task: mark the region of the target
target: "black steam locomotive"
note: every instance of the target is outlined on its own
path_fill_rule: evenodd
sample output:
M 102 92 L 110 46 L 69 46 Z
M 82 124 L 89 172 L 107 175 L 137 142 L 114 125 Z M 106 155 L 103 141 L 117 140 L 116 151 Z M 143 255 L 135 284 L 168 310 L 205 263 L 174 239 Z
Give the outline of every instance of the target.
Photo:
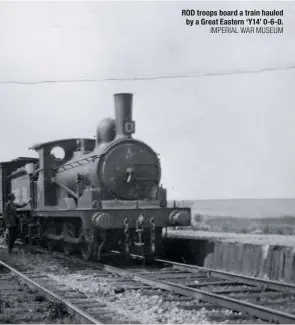
M 85 259 L 93 257 L 100 259 L 105 254 L 112 252 L 119 252 L 128 256 L 138 256 L 150 258 L 160 253 L 162 238 L 162 228 L 170 226 L 186 226 L 190 224 L 190 208 L 167 207 L 167 191 L 160 186 L 161 170 L 157 154 L 146 144 L 132 138 L 136 126 L 132 118 L 132 94 L 115 94 L 115 119 L 105 119 L 98 125 L 96 139 L 63 139 L 35 145 L 31 148 L 37 151 L 39 159 L 22 157 L 8 162 L 0 162 L 0 216 L 9 193 L 13 191 L 17 203 L 22 203 L 32 198 L 30 205 L 18 210 L 19 218 L 19 237 L 32 244 L 37 243 L 46 245 L 50 250 L 57 246 L 62 247 L 65 253 L 69 254 L 78 248 Z

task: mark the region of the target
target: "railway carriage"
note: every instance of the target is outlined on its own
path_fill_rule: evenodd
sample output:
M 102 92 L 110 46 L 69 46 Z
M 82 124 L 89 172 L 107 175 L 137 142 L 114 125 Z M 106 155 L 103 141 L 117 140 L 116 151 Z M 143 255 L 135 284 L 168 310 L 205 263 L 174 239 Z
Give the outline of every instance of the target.
M 23 203 L 31 196 L 32 200 L 31 205 L 18 210 L 20 219 L 19 236 L 26 241 L 48 245 L 49 249 L 60 245 L 67 254 L 79 249 L 86 260 L 92 257 L 101 259 L 103 255 L 112 252 L 117 252 L 131 256 L 151 258 L 161 252 L 162 229 L 169 226 L 186 226 L 190 224 L 190 208 L 167 207 L 167 191 L 160 185 L 161 169 L 158 156 L 147 144 L 131 137 L 135 130 L 135 123 L 132 119 L 132 94 L 115 94 L 115 119 L 109 118 L 101 121 L 97 128 L 96 139 L 76 138 L 52 141 L 35 145 L 31 148 L 38 153 L 39 159 L 31 158 L 22 158 L 1 164 L 2 187 L 1 192 L 1 214 L 8 193 L 12 191 L 16 197 L 16 202 Z

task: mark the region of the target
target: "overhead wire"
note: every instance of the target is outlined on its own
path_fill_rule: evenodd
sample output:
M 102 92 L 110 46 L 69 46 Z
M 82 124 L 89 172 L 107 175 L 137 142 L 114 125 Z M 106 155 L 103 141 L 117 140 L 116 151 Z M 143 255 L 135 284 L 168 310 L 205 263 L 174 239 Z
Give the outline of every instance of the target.
M 234 75 L 241 74 L 257 74 L 267 72 L 278 71 L 282 71 L 295 69 L 295 65 L 288 65 L 290 66 L 276 67 L 269 67 L 257 69 L 241 70 L 226 71 L 210 72 L 204 72 L 188 74 L 161 75 L 153 76 L 127 77 L 111 77 L 107 78 L 79 79 L 72 79 L 50 80 L 26 81 L 16 81 L 14 80 L 0 81 L 0 84 L 17 84 L 30 85 L 52 83 L 66 83 L 89 82 L 95 82 L 118 81 L 149 81 L 153 80 L 174 79 L 197 78 L 216 76 Z

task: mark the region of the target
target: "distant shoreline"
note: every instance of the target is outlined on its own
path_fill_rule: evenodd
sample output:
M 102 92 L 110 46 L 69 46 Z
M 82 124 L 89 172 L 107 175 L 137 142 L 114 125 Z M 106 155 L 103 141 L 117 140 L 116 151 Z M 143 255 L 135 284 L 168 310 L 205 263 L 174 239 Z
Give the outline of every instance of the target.
M 263 199 L 253 198 L 255 199 L 221 199 L 191 200 L 175 200 L 178 206 L 189 206 L 192 210 L 192 215 L 196 214 L 220 217 L 232 217 L 255 218 L 269 218 L 287 216 L 295 216 L 295 198 L 279 198 L 273 199 L 269 198 Z M 173 202 L 173 200 L 169 200 L 169 202 Z

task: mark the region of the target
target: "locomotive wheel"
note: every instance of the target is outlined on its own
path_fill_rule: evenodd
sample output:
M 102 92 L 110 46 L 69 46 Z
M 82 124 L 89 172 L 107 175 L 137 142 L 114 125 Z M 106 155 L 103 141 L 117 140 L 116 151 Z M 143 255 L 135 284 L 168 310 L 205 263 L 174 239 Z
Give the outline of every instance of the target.
M 82 257 L 86 260 L 89 260 L 91 258 L 92 254 L 92 243 L 88 242 L 84 242 L 82 247 L 81 248 L 81 253 Z

